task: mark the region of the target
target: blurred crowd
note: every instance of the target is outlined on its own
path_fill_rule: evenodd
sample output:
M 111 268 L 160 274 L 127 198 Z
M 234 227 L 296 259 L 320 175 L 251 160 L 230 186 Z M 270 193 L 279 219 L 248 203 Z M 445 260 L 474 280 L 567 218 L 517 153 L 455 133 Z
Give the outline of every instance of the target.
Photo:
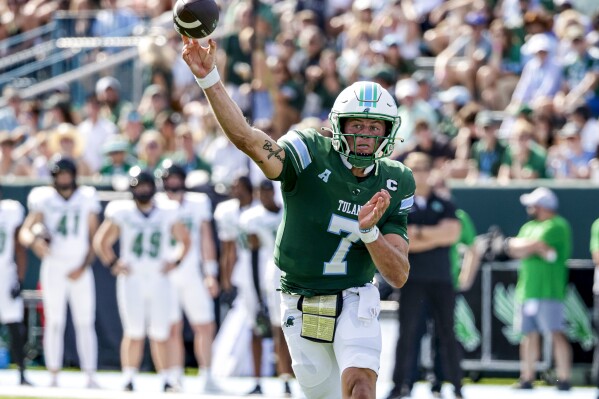
M 440 176 L 475 182 L 494 178 L 502 184 L 514 179 L 589 179 L 599 183 L 599 122 L 599 7 L 591 1 L 553 0 L 522 0 L 486 1 L 442 0 L 412 1 L 334 0 L 324 1 L 220 0 L 221 14 L 216 37 L 219 44 L 219 67 L 226 86 L 248 119 L 276 139 L 294 127 L 326 127 L 329 109 L 341 89 L 357 80 L 373 80 L 384 86 L 397 100 L 402 121 L 394 158 L 402 160 L 413 150 L 432 156 L 435 169 Z M 154 168 L 167 156 L 185 164 L 188 171 L 203 170 L 209 183 L 229 187 L 234 176 L 251 173 L 247 158 L 227 142 L 210 112 L 201 91 L 180 56 L 182 42 L 170 26 L 153 28 L 139 45 L 139 57 L 143 64 L 144 88 L 139 104 L 124 101 L 118 74 L 108 71 L 92 83 L 84 104 L 74 104 L 67 84 L 40 99 L 21 98 L 17 87 L 5 86 L 2 93 L 9 105 L 0 111 L 0 172 L 4 175 L 47 177 L 47 159 L 56 152 L 76 158 L 83 176 L 123 174 L 133 165 Z M 56 10 L 98 10 L 88 27 L 77 33 L 82 36 L 103 36 L 133 23 L 138 18 L 170 14 L 170 1 L 103 0 L 35 1 L 10 0 L 0 5 L 0 38 L 25 32 L 48 22 Z

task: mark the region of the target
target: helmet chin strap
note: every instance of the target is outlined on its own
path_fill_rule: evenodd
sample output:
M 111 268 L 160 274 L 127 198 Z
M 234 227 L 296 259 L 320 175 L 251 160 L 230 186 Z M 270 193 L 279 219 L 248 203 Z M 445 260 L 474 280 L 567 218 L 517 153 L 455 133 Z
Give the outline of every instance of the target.
M 373 159 L 371 163 L 367 165 L 353 164 L 352 161 L 359 163 L 361 161 L 360 160 L 348 158 L 346 155 L 339 153 L 341 154 L 339 154 L 344 165 L 350 170 L 355 167 L 357 168 L 361 168 L 365 169 L 364 172 L 365 174 L 369 174 L 373 169 L 375 165 Z

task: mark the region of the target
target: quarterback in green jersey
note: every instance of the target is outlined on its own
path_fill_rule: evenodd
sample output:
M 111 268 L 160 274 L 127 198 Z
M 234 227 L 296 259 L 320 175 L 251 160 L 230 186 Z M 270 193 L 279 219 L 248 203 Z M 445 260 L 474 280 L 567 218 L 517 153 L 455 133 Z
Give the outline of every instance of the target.
M 337 98 L 329 115 L 333 138 L 328 138 L 311 129 L 289 132 L 276 142 L 265 133 L 249 125 L 221 82 L 215 64 L 216 42 L 210 39 L 206 48 L 196 41 L 183 36 L 184 46 L 182 55 L 204 91 L 214 113 L 227 137 L 256 163 L 268 178 L 281 181 L 284 201 L 284 216 L 277 234 L 275 260 L 282 273 L 281 282 L 282 292 L 281 321 L 292 359 L 294 372 L 307 399 L 362 398 L 374 399 L 376 395 L 376 382 L 380 364 L 381 332 L 378 317 L 380 302 L 378 290 L 371 282 L 377 269 L 392 286 L 401 287 L 407 281 L 409 269 L 408 255 L 407 214 L 412 204 L 415 185 L 411 171 L 400 162 L 389 160 L 400 123 L 394 98 L 378 84 L 370 82 L 358 82 L 343 90 Z

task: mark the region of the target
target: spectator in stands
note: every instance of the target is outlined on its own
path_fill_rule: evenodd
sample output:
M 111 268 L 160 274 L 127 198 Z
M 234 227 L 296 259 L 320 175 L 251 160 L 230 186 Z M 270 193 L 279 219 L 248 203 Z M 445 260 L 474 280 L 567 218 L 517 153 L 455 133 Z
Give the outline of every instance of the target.
M 591 116 L 590 108 L 584 105 L 576 108 L 572 113 L 568 115 L 568 120 L 577 126 L 580 130 L 581 140 L 583 148 L 585 151 L 594 153 L 599 150 L 599 134 L 596 133 L 599 131 L 599 122 L 596 118 Z
M 286 63 L 280 58 L 274 57 L 268 59 L 268 65 L 273 75 L 273 82 L 275 89 L 272 95 L 272 99 L 274 107 L 273 121 L 276 134 L 281 135 L 287 132 L 291 126 L 297 123 L 301 120 L 301 115 L 305 102 L 305 95 L 302 85 L 293 76 Z
M 19 121 L 19 130 L 24 134 L 24 138 L 29 138 L 35 136 L 40 129 L 41 122 L 40 118 L 41 114 L 41 110 L 38 101 L 31 100 L 29 101 L 23 101 L 21 105 L 21 111 L 18 119 Z
M 565 32 L 566 39 L 571 45 L 571 50 L 566 54 L 563 63 L 563 81 L 561 89 L 556 95 L 554 102 L 556 109 L 563 113 L 572 111 L 577 105 L 586 104 L 592 106 L 594 110 L 599 110 L 599 97 L 597 89 L 597 83 L 599 76 L 599 58 L 592 56 L 588 49 L 588 44 L 585 38 L 585 31 L 583 26 L 576 24 L 568 27 Z
M 199 170 L 205 171 L 209 176 L 211 172 L 211 166 L 203 158 L 196 154 L 195 147 L 196 149 L 195 142 L 193 133 L 188 125 L 182 122 L 175 130 L 176 138 L 176 145 L 177 151 L 173 158 L 177 163 L 178 165 L 182 166 L 187 173 Z
M 153 84 L 145 88 L 138 109 L 138 111 L 141 116 L 143 126 L 147 129 L 155 129 L 155 118 L 162 112 L 168 110 L 169 106 L 169 101 L 165 89 L 161 86 L 157 84 Z
M 152 130 L 146 130 L 141 136 L 138 146 L 138 165 L 143 170 L 155 171 L 159 168 L 161 163 L 165 159 L 164 150 L 164 140 L 158 131 Z
M 465 18 L 468 28 L 451 42 L 448 47 L 437 56 L 435 64 L 435 77 L 437 82 L 440 86 L 448 88 L 454 85 L 462 85 L 466 87 L 473 96 L 477 94 L 476 85 L 476 74 L 480 67 L 487 62 L 491 54 L 491 42 L 486 29 L 487 23 L 487 16 L 481 12 L 472 11 L 467 14 Z
M 557 179 L 588 179 L 590 175 L 589 164 L 595 153 L 585 151 L 582 146 L 579 127 L 572 123 L 567 123 L 559 132 L 558 141 L 549 150 L 547 160 L 547 171 L 550 176 Z
M 441 357 L 445 374 L 454 386 L 456 398 L 461 399 L 461 371 L 458 349 L 453 327 L 454 323 L 455 294 L 452 282 L 449 249 L 458 240 L 460 233 L 460 224 L 456 217 L 453 203 L 436 195 L 432 190 L 431 172 L 432 164 L 430 158 L 426 154 L 413 152 L 406 159 L 405 164 L 413 171 L 416 187 L 412 211 L 408 215 L 408 235 L 410 239 L 410 248 L 409 259 L 411 267 L 409 280 L 401 289 L 401 304 L 399 312 L 399 337 L 396 349 L 395 366 L 393 374 L 393 388 L 387 399 L 399 399 L 410 395 L 411 370 L 418 345 L 422 337 L 419 333 L 420 317 L 427 305 L 434 318 L 436 329 L 443 332 L 440 336 Z
M 572 249 L 572 232 L 568 221 L 557 213 L 558 199 L 554 192 L 547 188 L 541 187 L 520 197 L 520 202 L 524 205 L 531 220 L 523 225 L 515 238 L 509 238 L 506 244 L 509 256 L 521 260 L 516 289 L 516 299 L 520 309 L 516 313 L 515 326 L 523 336 L 520 346 L 520 380 L 514 387 L 518 389 L 532 389 L 536 374 L 536 363 L 539 359 L 540 351 L 540 333 L 552 333 L 553 351 L 556 367 L 557 382 L 556 386 L 559 391 L 570 391 L 571 348 L 565 335 L 564 302 L 566 291 L 568 271 L 566 263 L 570 257 Z
M 31 169 L 27 159 L 22 157 L 17 159 L 13 154 L 16 144 L 16 140 L 10 132 L 6 131 L 0 131 L 0 176 L 4 177 L 27 176 L 31 176 Z
M 478 138 L 471 146 L 470 156 L 471 160 L 468 177 L 469 180 L 496 178 L 507 147 L 497 136 L 497 131 L 498 125 L 488 111 L 481 111 L 477 113 L 475 121 L 475 131 Z
M 444 91 L 437 92 L 437 98 L 441 103 L 440 111 L 442 116 L 439 126 L 439 131 L 444 134 L 452 138 L 458 135 L 460 124 L 460 120 L 459 113 L 469 102 L 470 104 L 472 98 L 467 88 L 463 86 L 454 86 Z
M 92 174 L 97 172 L 102 164 L 103 156 L 102 145 L 119 132 L 117 126 L 108 119 L 100 115 L 101 105 L 95 94 L 89 94 L 86 100 L 85 107 L 86 118 L 78 125 L 77 130 L 81 138 L 84 147 L 82 157 L 89 167 Z
M 2 96 L 7 102 L 7 107 L 0 108 L 0 131 L 6 131 L 11 132 L 19 126 L 19 116 L 21 112 L 21 97 L 17 89 L 10 86 L 7 86 L 3 89 Z
M 395 96 L 399 103 L 398 114 L 401 118 L 402 123 L 398 130 L 397 137 L 404 139 L 406 143 L 411 143 L 414 141 L 413 132 L 416 121 L 421 120 L 427 121 L 431 129 L 436 129 L 438 121 L 436 112 L 429 103 L 417 97 L 419 96 L 420 89 L 416 81 L 410 78 L 406 78 L 398 81 L 395 90 Z M 398 147 L 395 151 L 399 151 Z
M 527 41 L 527 51 L 534 55 L 525 65 L 518 83 L 515 89 L 510 103 L 507 108 L 508 111 L 513 111 L 523 104 L 533 104 L 540 100 L 554 97 L 561 85 L 562 75 L 562 69 L 558 62 L 552 57 L 553 45 L 546 35 L 540 34 L 536 34 Z
M 135 165 L 135 160 L 128 154 L 129 144 L 125 138 L 121 136 L 113 136 L 103 146 L 104 159 L 103 163 L 98 172 L 101 176 L 115 176 L 113 175 L 127 176 L 131 167 Z
M 62 123 L 66 123 L 74 125 L 79 122 L 77 115 L 73 112 L 69 98 L 62 94 L 52 94 L 44 103 L 44 111 L 42 123 L 42 129 L 53 129 Z
M 304 109 L 303 116 L 315 116 L 321 119 L 326 119 L 337 95 L 342 89 L 339 74 L 337 68 L 337 54 L 333 50 L 325 49 L 320 54 L 320 59 L 318 65 L 313 65 L 308 67 L 305 72 L 306 78 L 306 102 Z M 377 81 L 385 87 L 389 87 L 389 84 L 382 84 L 385 82 Z M 391 85 L 396 81 L 394 79 Z M 309 108 L 308 104 L 312 105 Z
M 53 154 L 49 143 L 49 139 L 52 133 L 48 131 L 41 131 L 34 137 L 33 148 L 30 155 L 32 159 L 32 172 L 31 176 L 37 178 L 46 178 L 50 176 L 49 166 L 48 168 L 49 161 Z
M 60 123 L 52 132 L 49 138 L 49 146 L 51 154 L 60 154 L 63 156 L 73 160 L 76 164 L 79 176 L 87 176 L 91 175 L 91 170 L 89 166 L 82 156 L 83 154 L 83 144 L 80 136 L 75 126 L 67 123 Z
M 156 119 L 156 128 L 160 133 L 165 143 L 165 147 L 164 148 L 165 154 L 172 154 L 177 151 L 175 132 L 176 129 L 183 121 L 181 114 L 174 112 L 164 111 L 158 115 Z
M 137 158 L 137 146 L 144 129 L 139 112 L 135 110 L 131 110 L 125 115 L 121 116 L 119 124 L 120 129 L 121 133 L 126 139 L 129 144 L 129 148 L 128 151 L 133 157 Z
M 496 19 L 490 24 L 491 48 L 491 53 L 488 62 L 477 71 L 477 89 L 480 94 L 481 101 L 488 108 L 494 110 L 503 110 L 509 103 L 523 68 L 520 52 L 523 40 L 513 29 L 508 29 L 504 23 L 500 19 Z
M 439 134 L 431 129 L 428 122 L 422 118 L 416 121 L 414 129 L 414 140 L 403 149 L 396 159 L 403 163 L 410 153 L 415 152 L 425 153 L 430 157 L 434 169 L 441 169 L 451 160 L 455 157 L 455 151 L 452 147 L 450 142 L 447 137 Z
M 507 183 L 512 179 L 537 179 L 546 177 L 546 151 L 532 140 L 533 136 L 533 126 L 525 120 L 519 119 L 514 125 L 508 148 L 504 155 L 498 174 L 498 180 L 503 183 Z
M 119 123 L 120 117 L 131 110 L 132 104 L 127 101 L 121 99 L 121 84 L 117 79 L 111 76 L 105 76 L 97 81 L 95 88 L 96 96 L 102 107 L 100 115 L 115 124 Z
M 455 159 L 451 164 L 451 175 L 455 178 L 466 178 L 469 170 L 470 156 L 472 144 L 478 140 L 476 133 L 475 119 L 478 113 L 482 111 L 479 103 L 471 102 L 460 108 L 454 118 L 455 127 L 458 129 L 457 134 L 453 139 L 452 143 L 455 148 Z

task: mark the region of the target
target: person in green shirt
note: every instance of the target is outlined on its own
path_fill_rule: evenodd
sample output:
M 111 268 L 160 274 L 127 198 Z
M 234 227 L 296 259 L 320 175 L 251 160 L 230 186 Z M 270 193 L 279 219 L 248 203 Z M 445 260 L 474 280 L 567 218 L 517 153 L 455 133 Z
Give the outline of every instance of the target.
M 592 260 L 595 266 L 594 275 L 593 293 L 594 295 L 593 320 L 596 334 L 599 334 L 599 218 L 594 221 L 591 228 L 590 249 Z M 596 345 L 593 357 L 593 370 L 598 370 L 595 366 L 599 360 L 599 345 Z M 597 387 L 599 390 L 599 377 L 597 380 Z
M 260 130 L 248 124 L 239 108 L 227 93 L 215 66 L 216 42 L 210 39 L 206 48 L 195 41 L 184 36 L 183 56 L 209 101 L 212 110 L 229 140 L 252 159 L 269 179 L 281 181 L 285 215 L 278 229 L 275 247 L 275 263 L 281 270 L 281 323 L 290 352 L 297 381 L 308 399 L 366 398 L 375 399 L 382 346 L 381 330 L 377 317 L 380 307 L 380 297 L 377 289 L 372 283 L 376 269 L 394 287 L 404 286 L 409 274 L 407 216 L 414 199 L 415 184 L 411 170 L 399 162 L 388 159 L 391 154 L 400 122 L 394 98 L 378 84 L 371 82 L 357 82 L 346 88 L 339 94 L 329 115 L 333 138 L 324 136 L 314 129 L 292 130 L 276 141 Z
M 520 311 L 516 315 L 515 324 L 523 336 L 520 346 L 520 380 L 514 387 L 520 389 L 531 389 L 535 376 L 536 366 L 540 352 L 540 332 L 552 334 L 558 390 L 566 391 L 570 389 L 571 355 L 571 347 L 563 332 L 565 326 L 564 309 L 564 301 L 568 279 L 568 271 L 566 263 L 572 253 L 572 233 L 570 225 L 567 220 L 557 214 L 558 198 L 552 190 L 540 186 L 531 193 L 522 195 L 519 200 L 526 208 L 531 220 L 524 224 L 515 238 L 509 238 L 506 244 L 509 256 L 521 260 L 516 289 L 516 299 L 520 306 Z

